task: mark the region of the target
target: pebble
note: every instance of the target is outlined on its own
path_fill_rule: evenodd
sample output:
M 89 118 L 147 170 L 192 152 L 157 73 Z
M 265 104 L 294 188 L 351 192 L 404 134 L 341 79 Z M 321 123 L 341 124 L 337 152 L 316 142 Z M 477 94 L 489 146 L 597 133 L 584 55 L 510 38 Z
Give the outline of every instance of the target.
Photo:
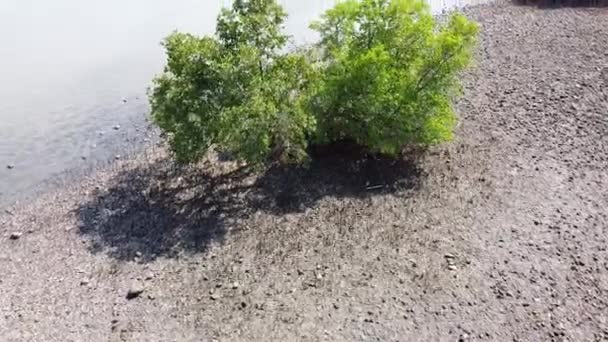
M 112 128 L 115 130 L 118 130 L 122 127 L 120 125 L 116 125 Z
M 14 164 L 9 164 L 5 167 L 7 167 L 7 169 L 12 170 L 10 169 L 14 169 L 15 165 L 14 167 Z
M 235 290 L 239 288 L 240 286 L 238 282 L 234 282 L 232 285 L 232 289 L 236 289 Z
M 127 292 L 126 298 L 130 300 L 139 297 L 145 290 L 145 289 L 142 284 L 136 284 L 132 286 Z
M 10 237 L 11 240 L 17 240 L 21 238 L 22 234 L 21 232 L 12 232 L 9 237 Z
M 454 265 L 448 265 L 448 269 L 452 271 L 458 270 L 456 269 L 458 268 Z
M 115 158 L 117 160 L 118 160 L 122 157 L 120 155 L 116 155 Z

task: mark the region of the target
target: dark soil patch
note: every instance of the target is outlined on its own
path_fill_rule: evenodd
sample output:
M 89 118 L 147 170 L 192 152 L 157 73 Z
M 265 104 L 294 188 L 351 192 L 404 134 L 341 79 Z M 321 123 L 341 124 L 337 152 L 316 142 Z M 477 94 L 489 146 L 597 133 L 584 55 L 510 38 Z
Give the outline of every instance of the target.
M 599 8 L 604 7 L 608 7 L 608 0 L 516 0 L 513 2 L 519 5 L 536 6 L 547 9 L 548 8 L 576 7 L 595 7 Z

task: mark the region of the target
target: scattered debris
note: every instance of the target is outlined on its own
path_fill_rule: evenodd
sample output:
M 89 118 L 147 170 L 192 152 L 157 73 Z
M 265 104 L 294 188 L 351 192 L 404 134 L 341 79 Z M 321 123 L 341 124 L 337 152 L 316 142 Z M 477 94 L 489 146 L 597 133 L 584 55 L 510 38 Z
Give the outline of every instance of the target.
M 138 284 L 134 284 L 127 292 L 126 298 L 129 300 L 134 299 L 140 296 L 145 290 L 143 284 L 142 284 L 136 283 Z

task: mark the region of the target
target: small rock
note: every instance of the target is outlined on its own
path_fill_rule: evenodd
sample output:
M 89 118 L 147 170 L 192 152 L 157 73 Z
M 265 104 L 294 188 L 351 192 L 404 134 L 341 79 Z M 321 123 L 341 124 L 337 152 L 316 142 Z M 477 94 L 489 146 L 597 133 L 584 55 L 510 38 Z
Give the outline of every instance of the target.
M 452 271 L 458 270 L 456 269 L 458 268 L 454 265 L 448 265 L 448 269 Z
M 153 300 L 156 298 L 154 295 L 150 294 L 147 295 L 148 299 Z
M 7 169 L 12 170 L 10 169 L 14 169 L 15 165 L 13 164 L 9 164 L 5 167 L 7 167 Z
M 84 279 L 82 281 L 81 279 L 80 285 L 82 286 L 86 286 L 90 284 L 88 283 L 90 283 L 88 279 Z
M 210 295 L 210 299 L 214 301 L 221 299 L 219 298 L 221 297 L 217 294 L 214 293 Z
M 136 257 L 141 258 L 142 257 L 142 253 L 140 251 L 136 251 L 135 254 Z
M 236 288 L 237 290 L 240 286 L 238 282 L 234 282 L 232 285 L 232 289 L 236 290 Z
M 129 289 L 127 293 L 126 298 L 130 300 L 139 297 L 145 290 L 145 289 L 142 284 L 135 284 L 134 286 Z
M 122 101 L 123 103 L 127 103 L 127 99 L 123 99 Z
M 83 160 L 86 160 L 88 158 L 85 156 L 81 156 L 82 161 Z
M 447 259 L 455 259 L 455 256 L 453 254 L 447 253 L 443 256 Z
M 21 238 L 22 234 L 21 232 L 12 232 L 9 237 L 12 240 L 17 240 Z
M 118 130 L 122 127 L 120 125 L 116 125 L 112 128 L 115 130 Z
M 118 160 L 122 157 L 120 155 L 116 155 L 115 158 L 117 160 Z

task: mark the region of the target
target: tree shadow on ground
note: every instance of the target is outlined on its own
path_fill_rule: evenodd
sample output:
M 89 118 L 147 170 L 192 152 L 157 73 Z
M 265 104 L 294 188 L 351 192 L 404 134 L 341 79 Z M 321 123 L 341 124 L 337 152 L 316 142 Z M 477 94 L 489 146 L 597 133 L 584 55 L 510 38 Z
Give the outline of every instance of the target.
M 195 253 L 205 251 L 213 242 L 222 243 L 229 230 L 237 229 L 241 221 L 260 211 L 270 215 L 303 212 L 325 197 L 343 198 L 348 197 L 362 198 L 418 188 L 424 174 L 413 156 L 396 159 L 368 155 L 355 148 L 336 146 L 315 152 L 313 160 L 308 167 L 271 167 L 263 172 L 255 172 L 230 162 L 208 162 L 204 165 L 190 166 L 178 166 L 167 158 L 121 172 L 113 178 L 109 187 L 96 190 L 89 202 L 81 204 L 76 210 L 80 233 L 90 238 L 90 248 L 93 253 L 107 253 L 118 260 L 135 260 L 147 262 L 159 257 L 174 257 L 182 253 Z

